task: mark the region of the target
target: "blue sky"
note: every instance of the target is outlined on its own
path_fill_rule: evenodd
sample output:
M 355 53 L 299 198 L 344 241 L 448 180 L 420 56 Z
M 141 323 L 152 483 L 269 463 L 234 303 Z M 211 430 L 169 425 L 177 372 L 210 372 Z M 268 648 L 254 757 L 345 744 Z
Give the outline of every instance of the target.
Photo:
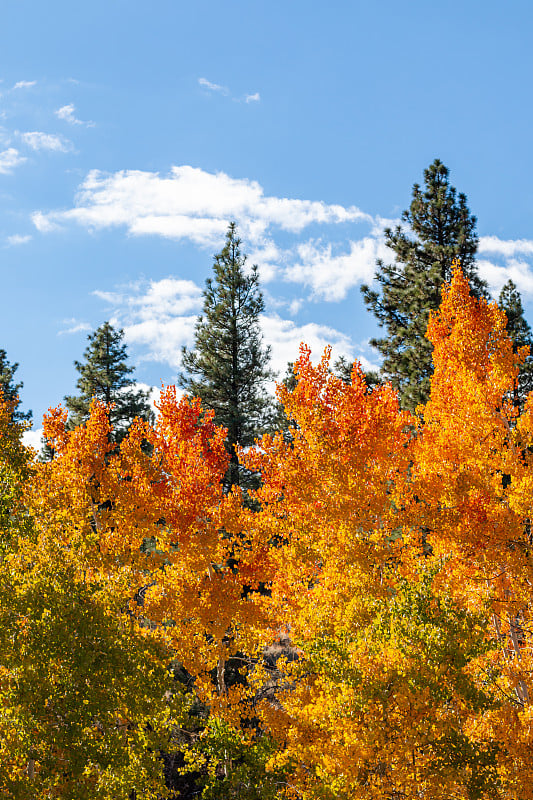
M 18 361 L 24 407 L 33 409 L 37 429 L 43 412 L 75 389 L 74 359 L 82 357 L 88 333 L 108 318 L 124 327 L 137 380 L 153 387 L 176 379 L 181 344 L 190 343 L 203 286 L 229 220 L 235 219 L 251 260 L 259 265 L 267 304 L 263 327 L 277 369 L 296 356 L 299 341 L 307 341 L 318 355 L 325 344 L 368 365 L 378 362 L 367 341 L 378 329 L 360 300 L 359 283 L 371 280 L 376 256 L 388 257 L 381 231 L 409 205 L 411 188 L 436 156 L 450 168 L 452 184 L 466 193 L 481 236 L 479 268 L 495 293 L 510 276 L 518 284 L 531 323 L 533 318 L 532 48 L 533 8 L 529 2 L 412 2 L 336 0 L 327 4 L 299 0 L 159 2 L 112 0 L 84 3 L 5 0 L 0 37 L 0 241 L 3 296 L 0 343 L 12 361 Z

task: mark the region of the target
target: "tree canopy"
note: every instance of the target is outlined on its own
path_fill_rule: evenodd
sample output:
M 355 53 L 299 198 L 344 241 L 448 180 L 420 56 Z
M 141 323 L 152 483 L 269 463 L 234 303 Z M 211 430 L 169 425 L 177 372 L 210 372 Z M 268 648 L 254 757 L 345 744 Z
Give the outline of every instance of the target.
M 279 395 L 291 431 L 267 434 L 237 455 L 247 469 L 262 474 L 261 486 L 248 490 L 252 503 L 223 484 L 230 458 L 223 429 L 198 399 L 179 398 L 175 386 L 163 389 L 155 423 L 138 418 L 118 444 L 113 441 L 107 405 L 94 400 L 85 423 L 69 430 L 66 411 L 54 408 L 45 418 L 45 433 L 57 456 L 49 463 L 33 463 L 7 408 L 0 405 L 0 454 L 2 550 L 0 561 L 0 794 L 8 800 L 118 800 L 204 797 L 250 800 L 380 800 L 384 797 L 430 797 L 434 800 L 532 800 L 533 605 L 530 520 L 533 516 L 533 396 L 517 414 L 513 398 L 526 349 L 514 346 L 503 309 L 471 293 L 468 280 L 457 267 L 427 328 L 434 361 L 429 398 L 419 415 L 402 409 L 390 383 L 369 387 L 358 364 L 349 384 L 331 373 L 329 349 L 316 365 L 305 345 Z

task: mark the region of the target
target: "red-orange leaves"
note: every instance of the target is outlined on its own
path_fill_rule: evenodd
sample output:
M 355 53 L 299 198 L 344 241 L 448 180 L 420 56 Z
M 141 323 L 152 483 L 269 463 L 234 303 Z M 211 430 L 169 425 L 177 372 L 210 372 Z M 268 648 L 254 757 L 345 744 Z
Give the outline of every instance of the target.
M 204 413 L 199 399 L 177 401 L 175 387 L 171 386 L 163 390 L 157 406 L 159 413 L 151 441 L 159 459 L 162 474 L 161 481 L 155 488 L 162 505 L 161 509 L 168 525 L 172 527 L 175 537 L 182 540 L 192 526 L 201 526 L 206 506 L 217 507 L 222 499 L 221 479 L 226 471 L 229 459 L 225 446 L 225 430 L 214 424 L 214 412 L 208 411 Z
M 247 525 L 261 533 L 264 542 L 275 545 L 270 551 L 273 605 L 278 609 L 285 624 L 297 625 L 298 609 L 316 602 L 313 598 L 328 588 L 338 587 L 338 604 L 342 605 L 347 572 L 355 565 L 374 575 L 391 551 L 390 533 L 396 524 L 392 498 L 397 477 L 405 474 L 409 463 L 410 415 L 399 411 L 396 393 L 387 385 L 368 392 L 360 367 L 354 369 L 351 386 L 329 373 L 329 350 L 316 368 L 311 362 L 309 349 L 303 346 L 296 366 L 298 385 L 292 393 L 282 386 L 278 393 L 295 425 L 289 442 L 280 434 L 262 439 L 257 450 L 246 456 L 246 465 L 262 474 L 264 486 L 256 493 L 262 511 L 251 515 Z

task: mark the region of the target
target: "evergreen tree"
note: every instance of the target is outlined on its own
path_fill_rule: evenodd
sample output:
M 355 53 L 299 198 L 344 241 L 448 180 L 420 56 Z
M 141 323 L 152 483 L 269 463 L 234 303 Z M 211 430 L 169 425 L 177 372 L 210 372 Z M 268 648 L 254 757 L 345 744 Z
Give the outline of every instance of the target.
M 242 484 L 244 475 L 239 467 L 236 445 L 249 446 L 268 424 L 272 413 L 272 402 L 266 391 L 265 382 L 273 376 L 268 367 L 271 350 L 263 345 L 259 318 L 264 309 L 264 300 L 260 290 L 257 266 L 246 269 L 246 257 L 241 250 L 241 241 L 237 234 L 236 224 L 232 221 L 227 232 L 224 247 L 214 258 L 214 277 L 207 279 L 203 295 L 203 310 L 196 324 L 194 349 L 183 348 L 183 373 L 180 378 L 180 385 L 191 395 L 200 397 L 205 408 L 215 410 L 215 422 L 227 428 L 227 447 L 231 461 L 225 481 L 227 491 L 234 485 Z
M 19 363 L 10 364 L 5 350 L 0 348 L 0 389 L 5 400 L 16 403 L 13 414 L 13 421 L 20 422 L 30 421 L 32 416 L 32 411 L 24 412 L 20 411 L 19 391 L 23 386 L 22 382 L 14 383 L 14 375 L 18 368 Z
M 520 368 L 515 399 L 515 403 L 522 412 L 528 394 L 533 390 L 533 338 L 531 329 L 525 318 L 520 294 L 513 281 L 509 280 L 503 287 L 499 296 L 498 305 L 507 315 L 507 330 L 513 343 L 513 348 L 515 352 L 521 347 L 530 346 L 530 354 Z
M 386 328 L 386 337 L 379 339 L 371 339 L 371 343 L 383 356 L 381 375 L 398 389 L 403 406 L 412 410 L 428 399 L 432 366 L 432 346 L 425 336 L 430 311 L 439 308 L 443 283 L 450 281 L 453 261 L 457 258 L 475 296 L 486 296 L 487 288 L 485 282 L 478 276 L 475 258 L 478 242 L 476 231 L 476 218 L 470 214 L 465 194 L 456 194 L 456 189 L 449 184 L 449 169 L 437 158 L 424 173 L 424 187 L 414 184 L 410 208 L 402 214 L 402 219 L 408 226 L 385 230 L 386 245 L 394 252 L 394 264 L 385 264 L 381 259 L 377 263 L 376 279 L 381 288 L 375 290 L 365 285 L 361 288 L 366 304 L 376 316 L 380 326 Z
M 135 369 L 127 364 L 127 349 L 123 341 L 125 331 L 115 329 L 109 322 L 105 322 L 93 333 L 88 336 L 89 344 L 84 353 L 85 359 L 83 363 L 74 361 L 75 366 L 80 375 L 76 385 L 79 391 L 78 396 L 65 396 L 65 402 L 70 413 L 69 422 L 70 426 L 77 426 L 88 418 L 91 401 L 95 398 L 107 404 L 115 404 L 110 413 L 110 420 L 114 428 L 114 438 L 117 443 L 121 441 L 135 417 L 141 417 L 149 421 L 153 415 L 148 402 L 148 392 L 136 388 L 132 375 Z

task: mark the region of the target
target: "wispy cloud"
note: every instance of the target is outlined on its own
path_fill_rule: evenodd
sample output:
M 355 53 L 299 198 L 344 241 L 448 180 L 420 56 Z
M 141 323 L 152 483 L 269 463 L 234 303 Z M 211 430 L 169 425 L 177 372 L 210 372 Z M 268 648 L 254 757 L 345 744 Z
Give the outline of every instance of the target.
M 507 281 L 512 280 L 523 295 L 527 295 L 533 298 L 533 271 L 531 263 L 521 260 L 512 258 L 504 260 L 504 263 L 498 264 L 485 258 L 478 261 L 478 266 L 481 277 L 486 280 L 494 297 L 497 297 L 503 286 Z
M 167 364 L 174 369 L 179 369 L 181 362 L 181 347 L 192 343 L 197 312 L 201 309 L 202 289 L 192 281 L 170 277 L 157 281 L 139 282 L 113 292 L 96 290 L 94 294 L 110 306 L 110 316 L 112 323 L 124 328 L 128 343 L 133 345 L 144 354 L 140 358 Z
M 479 252 L 483 254 L 502 255 L 500 256 L 511 257 L 519 255 L 533 255 L 533 240 L 526 239 L 508 240 L 502 240 L 495 236 L 485 236 L 480 238 L 479 245 Z
M 16 246 L 24 244 L 28 242 L 32 239 L 31 235 L 14 234 L 7 237 L 6 241 L 9 246 Z
M 309 225 L 332 225 L 351 222 L 373 223 L 372 218 L 353 205 L 348 207 L 318 201 L 268 196 L 258 182 L 246 179 L 235 179 L 222 172 L 213 174 L 190 166 L 172 167 L 170 174 L 163 176 L 157 173 L 136 171 L 122 171 L 110 174 L 92 170 L 81 186 L 73 209 L 33 214 L 34 225 L 43 232 L 58 224 L 74 223 L 90 229 L 124 227 L 131 235 L 155 235 L 177 240 L 184 239 L 209 248 L 220 243 L 230 220 L 237 220 L 243 238 L 251 248 L 264 248 L 270 241 L 267 235 L 274 228 L 297 234 Z
M 36 85 L 37 82 L 35 80 L 31 81 L 26 80 L 23 80 L 16 82 L 12 88 L 12 90 L 16 90 L 26 88 L 30 88 Z
M 19 133 L 21 140 L 34 151 L 45 150 L 59 152 L 67 152 L 72 149 L 72 143 L 58 135 L 45 133 L 38 131 Z
M 68 327 L 58 331 L 58 336 L 65 335 L 75 334 L 83 332 L 90 332 L 93 328 L 89 323 L 77 320 L 76 318 L 64 319 L 62 323 Z
M 26 157 L 22 156 L 16 148 L 10 147 L 0 153 L 0 174 L 8 174 L 12 172 L 14 168 L 23 163 L 27 160 Z
M 316 242 L 312 240 L 301 244 L 297 248 L 298 260 L 286 269 L 284 275 L 287 281 L 299 283 L 311 287 L 313 297 L 328 301 L 339 301 L 345 298 L 349 290 L 360 283 L 373 281 L 377 259 L 391 257 L 382 237 L 367 236 L 357 241 L 349 242 L 350 248 L 348 252 L 335 253 L 331 243 Z
M 94 127 L 95 123 L 92 121 L 84 121 L 76 117 L 74 104 L 70 103 L 63 106 L 55 111 L 55 115 L 61 120 L 65 121 L 69 124 L 77 126 Z
M 228 88 L 210 81 L 205 78 L 201 77 L 198 80 L 198 84 L 203 88 L 209 91 L 216 92 L 220 93 L 227 96 L 231 93 Z
M 523 295 L 533 297 L 533 240 L 524 238 L 503 240 L 496 236 L 480 236 L 479 247 L 479 253 L 481 257 L 478 262 L 479 273 L 488 283 L 493 296 L 497 297 L 503 286 L 508 280 L 512 280 Z
M 257 102 L 261 100 L 259 92 L 249 93 L 242 96 L 234 96 L 228 87 L 220 84 L 215 83 L 203 77 L 198 78 L 198 83 L 201 87 L 209 92 L 217 93 L 230 98 L 235 102 L 243 102 L 247 104 Z
M 110 305 L 121 307 L 127 315 L 129 320 L 144 321 L 151 319 L 155 314 L 164 319 L 182 315 L 193 310 L 198 310 L 202 301 L 202 291 L 193 281 L 180 279 L 173 277 L 169 277 L 158 281 L 151 280 L 147 283 L 138 283 L 127 286 L 122 291 L 112 292 L 96 290 L 93 294 Z
M 38 211 L 31 214 L 31 219 L 36 229 L 41 233 L 48 233 L 60 230 L 60 226 L 55 222 L 50 219 L 46 215 L 39 211 Z

